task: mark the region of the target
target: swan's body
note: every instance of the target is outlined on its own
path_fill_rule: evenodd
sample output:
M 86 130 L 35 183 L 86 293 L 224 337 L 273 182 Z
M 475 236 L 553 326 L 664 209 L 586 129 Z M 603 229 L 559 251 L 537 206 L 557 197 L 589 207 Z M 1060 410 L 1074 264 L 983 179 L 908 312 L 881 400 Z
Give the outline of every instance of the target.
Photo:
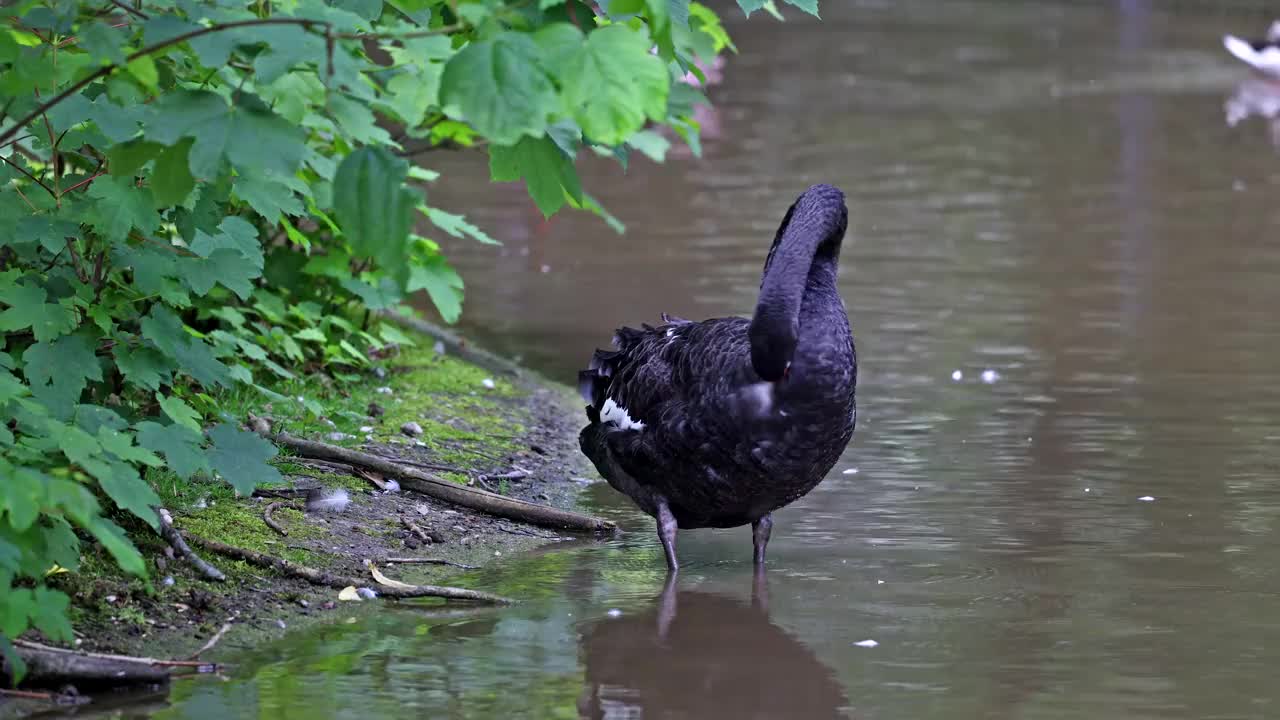
M 848 221 L 842 192 L 833 187 L 819 184 L 807 190 L 787 212 L 767 259 L 754 319 L 722 318 L 693 322 L 665 316 L 659 327 L 621 328 L 614 339 L 615 351 L 597 351 L 579 379 L 590 422 L 580 434 L 581 447 L 607 481 L 657 520 L 669 567 L 675 570 L 675 528 L 754 526 L 755 561 L 762 564 L 772 522 L 769 514 L 811 491 L 833 466 L 851 438 L 855 423 L 856 356 L 848 317 L 836 287 L 839 249 Z
M 1234 56 L 1257 70 L 1274 78 L 1280 78 L 1280 21 L 1276 21 L 1270 26 L 1264 40 L 1258 41 L 1249 41 L 1230 35 L 1224 37 L 1224 47 Z

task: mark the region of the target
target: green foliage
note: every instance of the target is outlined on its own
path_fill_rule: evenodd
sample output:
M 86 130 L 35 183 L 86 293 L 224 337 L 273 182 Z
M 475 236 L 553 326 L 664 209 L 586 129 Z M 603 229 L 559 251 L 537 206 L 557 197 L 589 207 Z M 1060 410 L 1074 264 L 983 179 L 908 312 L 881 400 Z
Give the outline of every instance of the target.
M 218 393 L 256 392 L 283 401 L 265 385 L 324 368 L 339 381 L 405 337 L 369 311 L 397 308 L 408 295 L 424 291 L 449 323 L 462 311 L 463 283 L 436 240 L 495 242 L 463 217 L 431 206 L 423 186 L 437 175 L 407 159 L 448 147 L 487 153 L 494 181 L 524 181 L 534 203 L 547 217 L 569 204 L 622 228 L 581 186 L 574 160 L 584 146 L 625 161 L 630 148 L 661 161 L 670 142 L 647 125 L 665 125 L 697 149 L 693 104 L 706 100 L 679 82 L 696 63 L 734 46 L 713 10 L 690 0 L 612 0 L 601 15 L 579 0 L 422 0 L 394 2 L 202 0 L 99 3 L 34 0 L 0 8 L 0 228 L 0 348 L 0 652 L 12 652 L 8 641 L 34 627 L 54 640 L 70 638 L 65 596 L 43 584 L 47 573 L 78 567 L 80 542 L 99 542 L 125 571 L 145 577 L 143 560 L 117 521 L 134 528 L 155 527 L 159 498 L 142 470 L 166 465 L 181 478 L 220 477 L 241 493 L 278 480 L 272 445 L 218 412 Z M 776 10 L 770 2 L 740 0 L 743 11 Z M 816 15 L 816 0 L 788 0 Z

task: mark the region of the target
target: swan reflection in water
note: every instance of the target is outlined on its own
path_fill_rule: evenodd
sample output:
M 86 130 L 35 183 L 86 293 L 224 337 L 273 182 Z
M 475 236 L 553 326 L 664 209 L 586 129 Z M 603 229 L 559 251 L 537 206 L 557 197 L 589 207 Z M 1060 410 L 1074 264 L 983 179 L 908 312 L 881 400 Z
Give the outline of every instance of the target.
M 1225 119 L 1228 126 L 1233 128 L 1244 120 L 1254 116 L 1259 117 L 1268 122 L 1272 146 L 1280 150 L 1280 80 L 1272 78 L 1254 76 L 1241 82 L 1232 96 L 1228 98 L 1224 104 Z
M 578 704 L 580 717 L 601 720 L 620 718 L 694 718 L 712 720 L 719 718 L 847 718 L 847 698 L 832 673 L 806 646 L 769 620 L 763 577 L 757 577 L 751 604 L 720 594 L 695 590 L 677 590 L 674 576 L 669 578 L 654 607 L 641 614 L 602 619 L 585 628 L 581 644 L 586 683 Z

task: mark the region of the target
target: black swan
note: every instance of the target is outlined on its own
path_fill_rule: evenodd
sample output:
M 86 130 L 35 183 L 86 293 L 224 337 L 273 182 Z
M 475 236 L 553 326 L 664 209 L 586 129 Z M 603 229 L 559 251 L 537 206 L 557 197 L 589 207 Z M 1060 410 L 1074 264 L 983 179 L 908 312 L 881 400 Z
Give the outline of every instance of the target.
M 772 525 L 771 512 L 805 495 L 823 479 L 852 438 L 855 424 L 856 355 L 849 321 L 836 285 L 839 250 L 848 222 L 843 192 L 827 184 L 807 189 L 788 210 L 769 249 L 754 318 L 716 318 L 695 323 L 663 314 L 661 326 L 618 329 L 612 351 L 597 350 L 578 380 L 589 422 L 580 435 L 580 448 L 611 486 L 630 497 L 641 510 L 655 518 L 670 572 L 679 569 L 674 546 L 677 528 L 753 526 L 754 564 L 763 565 Z
M 809 647 L 770 620 L 767 610 L 731 597 L 699 590 L 675 590 L 669 582 L 653 608 L 594 621 L 583 628 L 579 654 L 583 667 L 583 687 L 578 700 L 578 718 L 593 720 L 616 718 L 786 718 L 790 720 L 830 720 L 850 717 L 850 701 L 831 668 L 823 663 Z

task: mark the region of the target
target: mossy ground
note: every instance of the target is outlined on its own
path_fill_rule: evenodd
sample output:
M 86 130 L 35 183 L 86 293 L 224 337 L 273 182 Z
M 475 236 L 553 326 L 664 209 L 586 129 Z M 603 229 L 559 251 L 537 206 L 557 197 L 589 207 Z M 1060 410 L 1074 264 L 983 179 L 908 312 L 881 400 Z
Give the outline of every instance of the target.
M 275 430 L 442 468 L 441 475 L 462 483 L 516 468 L 529 472 L 524 479 L 492 485 L 491 489 L 536 502 L 571 507 L 584 481 L 576 476 L 592 473 L 576 449 L 581 410 L 566 388 L 531 379 L 504 377 L 433 350 L 431 340 L 419 335 L 418 344 L 378 361 L 358 378 L 341 383 L 321 374 L 280 383 L 270 388 L 285 400 L 250 392 L 227 393 L 214 399 L 224 418 L 241 422 L 251 414 L 270 418 Z M 568 539 L 550 531 L 476 513 L 410 493 L 382 492 L 360 476 L 290 456 L 283 449 L 275 464 L 285 479 L 273 488 L 345 490 L 351 500 L 343 512 L 307 512 L 301 499 L 238 496 L 227 484 L 205 477 L 186 481 L 160 469 L 148 477 L 184 534 L 212 539 L 356 579 L 374 590 L 378 588 L 363 561 L 398 557 L 430 557 L 479 566 L 546 543 Z M 89 547 L 78 571 L 57 576 L 52 582 L 73 597 L 73 621 L 81 648 L 170 658 L 190 655 L 232 617 L 234 629 L 202 659 L 220 659 L 306 622 L 320 622 L 338 607 L 337 591 L 195 549 L 228 576 L 225 582 L 210 582 L 179 558 L 150 529 L 135 521 L 127 529 L 150 563 L 151 575 L 146 581 L 121 575 L 106 555 Z M 407 582 L 467 585 L 478 581 L 477 574 L 442 565 L 380 565 L 386 575 Z M 266 505 L 277 500 L 285 504 L 272 515 L 289 533 L 282 537 L 262 520 Z M 430 533 L 434 541 L 426 545 L 404 527 L 405 516 Z M 377 602 L 341 603 L 342 617 L 376 608 Z M 400 431 L 404 423 L 417 422 L 424 432 L 414 439 Z

